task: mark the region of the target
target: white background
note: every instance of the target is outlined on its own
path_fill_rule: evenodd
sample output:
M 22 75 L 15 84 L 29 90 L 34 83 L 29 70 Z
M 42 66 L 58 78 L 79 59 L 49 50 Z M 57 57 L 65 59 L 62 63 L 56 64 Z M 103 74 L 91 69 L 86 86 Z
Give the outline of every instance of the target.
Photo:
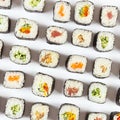
M 46 103 L 50 105 L 50 111 L 49 120 L 57 120 L 58 114 L 58 110 L 61 104 L 66 103 L 71 103 L 79 106 L 81 110 L 80 117 L 81 120 L 85 120 L 86 112 L 104 112 L 108 114 L 113 111 L 120 111 L 120 107 L 116 105 L 115 100 L 117 90 L 120 86 L 119 74 L 120 52 L 120 17 L 119 15 L 117 26 L 113 28 L 106 28 L 101 26 L 99 22 L 99 16 L 100 10 L 102 5 L 114 5 L 120 7 L 120 0 L 91 0 L 95 5 L 95 9 L 94 20 L 91 25 L 85 26 L 77 25 L 73 20 L 73 14 L 72 17 L 71 22 L 65 23 L 58 23 L 53 21 L 53 6 L 57 0 L 46 0 L 47 2 L 44 13 L 32 13 L 25 11 L 22 5 L 22 0 L 13 0 L 13 4 L 11 10 L 0 10 L 0 14 L 8 15 L 11 20 L 11 28 L 10 33 L 4 34 L 0 34 L 0 38 L 4 41 L 5 45 L 3 54 L 3 58 L 0 61 L 0 120 L 10 120 L 4 115 L 4 111 L 7 98 L 12 97 L 17 97 L 22 98 L 26 100 L 25 114 L 21 120 L 29 120 L 30 112 L 31 105 L 36 102 L 42 102 Z M 109 31 L 113 32 L 116 36 L 115 46 L 113 50 L 109 52 L 104 53 L 98 52 L 93 48 L 93 45 L 90 46 L 90 48 L 82 48 L 71 45 L 71 32 L 76 28 L 82 28 L 92 30 L 94 34 L 100 31 Z M 31 88 L 33 80 L 33 76 L 38 72 L 40 72 L 51 75 L 56 79 L 55 89 L 51 96 L 47 98 L 44 98 L 33 95 Z M 14 29 L 17 18 L 24 18 L 22 17 L 31 19 L 36 21 L 39 25 L 39 29 L 40 29 L 38 38 L 34 41 L 21 40 L 17 39 L 14 35 Z M 65 27 L 69 32 L 69 38 L 67 43 L 59 46 L 55 45 L 51 45 L 46 42 L 45 34 L 46 28 L 51 25 L 55 25 Z M 87 96 L 87 89 L 88 85 L 92 82 L 96 82 L 98 81 L 102 82 L 108 85 L 108 94 L 107 99 L 105 104 L 99 104 L 88 101 Z M 10 70 L 20 70 L 26 73 L 26 80 L 24 88 L 18 90 L 14 89 L 10 89 L 4 88 L 2 84 L 4 72 Z M 9 59 L 9 51 L 12 45 L 22 45 L 27 46 L 31 49 L 32 55 L 32 62 L 27 65 L 19 65 L 12 63 Z M 96 57 L 106 57 L 112 59 L 113 63 L 112 68 L 112 72 L 110 77 L 105 79 L 97 79 L 92 75 L 93 63 Z M 65 68 L 65 61 L 68 55 L 72 55 L 71 54 L 85 55 L 88 59 L 87 69 L 84 74 L 72 73 L 68 72 Z M 65 80 L 70 78 L 79 80 L 85 83 L 85 91 L 83 96 L 79 98 L 68 98 L 63 95 L 63 84 Z M 58 67 L 54 69 L 55 68 L 47 68 L 40 66 L 38 61 L 39 53 L 43 49 L 48 49 L 56 51 L 60 53 L 61 55 L 60 63 Z M 73 8 L 77 0 L 66 0 L 71 3 Z

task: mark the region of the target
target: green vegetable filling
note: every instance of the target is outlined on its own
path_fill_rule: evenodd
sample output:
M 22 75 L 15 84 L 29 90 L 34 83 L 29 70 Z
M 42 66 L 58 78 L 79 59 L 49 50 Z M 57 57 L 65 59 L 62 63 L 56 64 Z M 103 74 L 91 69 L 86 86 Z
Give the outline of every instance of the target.
M 109 41 L 109 37 L 107 36 L 101 36 L 100 38 L 102 47 L 103 49 L 107 47 Z
M 33 7 L 37 7 L 38 5 L 41 1 L 42 0 L 31 0 L 29 4 Z
M 3 20 L 3 18 L 0 18 L 0 24 L 2 24 Z
M 101 98 L 101 93 L 100 88 L 95 88 L 97 89 L 92 90 L 92 96 L 95 96 Z
M 11 108 L 13 115 L 16 115 L 20 110 L 20 105 L 18 104 L 11 107 Z
M 26 54 L 22 53 L 19 51 L 17 51 L 14 55 L 14 57 L 18 59 L 23 61 L 24 63 L 26 60 Z

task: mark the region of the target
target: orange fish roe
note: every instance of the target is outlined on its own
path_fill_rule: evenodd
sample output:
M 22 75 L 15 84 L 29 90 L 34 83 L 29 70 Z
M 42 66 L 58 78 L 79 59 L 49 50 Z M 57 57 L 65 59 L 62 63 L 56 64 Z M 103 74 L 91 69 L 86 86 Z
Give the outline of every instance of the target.
M 81 69 L 82 68 L 84 64 L 81 62 L 75 62 L 77 63 L 73 63 L 71 66 L 72 69 Z

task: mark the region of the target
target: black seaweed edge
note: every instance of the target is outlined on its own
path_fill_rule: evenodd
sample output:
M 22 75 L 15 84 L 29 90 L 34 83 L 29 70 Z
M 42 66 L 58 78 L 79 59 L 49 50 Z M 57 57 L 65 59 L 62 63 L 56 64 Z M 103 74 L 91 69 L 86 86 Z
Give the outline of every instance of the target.
M 120 101 L 119 103 L 120 97 L 120 88 L 119 88 L 116 95 L 116 104 L 120 106 Z

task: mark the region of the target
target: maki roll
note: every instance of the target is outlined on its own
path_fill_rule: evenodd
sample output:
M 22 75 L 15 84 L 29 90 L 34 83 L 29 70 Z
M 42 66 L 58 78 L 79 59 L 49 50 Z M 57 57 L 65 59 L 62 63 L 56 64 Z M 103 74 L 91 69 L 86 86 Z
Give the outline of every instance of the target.
M 0 14 L 0 33 L 5 33 L 9 32 L 10 24 L 10 20 L 8 16 Z
M 112 27 L 116 26 L 117 19 L 118 15 L 118 8 L 115 6 L 103 6 L 101 12 L 101 18 L 100 16 L 101 24 L 105 27 Z
M 23 0 L 23 3 L 25 10 L 33 12 L 43 12 L 44 6 L 45 8 L 45 1 L 47 0 Z
M 54 88 L 55 79 L 51 76 L 45 74 L 40 73 L 36 74 L 36 76 L 34 77 L 34 81 L 32 86 L 32 90 L 33 94 L 38 95 L 36 96 L 47 97 L 50 95 L 51 95 L 52 92 Z
M 67 41 L 68 35 L 67 31 L 63 28 L 61 27 L 54 26 L 50 26 L 49 28 L 48 26 L 47 33 L 46 37 L 48 42 L 48 43 L 52 44 L 56 44 L 60 45 L 65 43 Z
M 56 51 L 46 50 L 42 50 L 40 54 L 39 59 L 40 65 L 45 66 L 43 67 L 48 67 L 53 68 L 57 67 L 59 62 L 60 57 L 59 53 L 55 52 Z
M 22 46 L 14 45 L 16 46 L 12 46 L 12 47 L 9 54 L 10 58 L 11 61 L 17 64 L 19 64 L 24 65 L 29 63 L 31 59 L 31 54 L 29 48 L 25 47 L 26 46 Z
M 88 25 L 91 24 L 91 23 L 93 19 L 94 8 L 94 4 L 92 2 L 88 1 L 79 1 L 78 3 L 77 1 L 75 8 L 74 19 L 76 23 L 84 25 Z
M 95 40 L 96 44 L 95 42 L 96 46 L 96 49 L 101 52 L 111 51 L 113 49 L 114 45 L 115 37 L 113 33 L 109 32 L 102 31 L 104 32 L 99 32 L 97 35 L 96 42 Z
M 10 9 L 11 8 L 12 0 L 0 0 L 0 8 Z
M 105 84 L 98 82 L 94 82 L 90 84 L 89 88 L 88 99 L 93 102 L 101 104 L 105 103 L 107 94 L 107 86 Z
M 16 24 L 15 31 L 15 36 L 20 39 L 35 40 L 36 39 L 38 35 L 38 30 L 39 32 L 38 27 L 38 26 L 36 22 L 35 21 L 23 18 L 22 18 L 18 20 Z
M 77 55 L 72 55 L 70 56 L 69 56 L 66 63 L 66 67 L 68 71 L 72 72 L 76 73 L 74 72 L 79 73 L 84 73 L 86 68 L 87 62 L 87 58 L 83 56 Z
M 5 86 L 3 87 L 15 89 L 19 89 L 23 87 L 24 85 L 25 80 L 24 73 L 19 71 L 9 71 L 5 73 L 3 85 Z
M 93 74 L 95 77 L 101 78 L 105 78 L 110 76 L 111 71 L 112 61 L 110 59 L 106 58 L 97 58 L 94 63 Z
M 2 57 L 2 53 L 4 45 L 4 44 L 2 40 L 0 40 L 0 59 Z
M 116 97 L 116 104 L 120 106 L 120 89 L 119 87 Z
M 80 29 L 76 29 L 73 31 L 72 38 L 72 44 L 76 46 L 85 47 L 89 47 L 92 40 L 92 31 Z
M 36 104 L 32 105 L 31 112 L 31 120 L 47 120 L 48 118 L 49 110 L 49 106 L 41 103 L 34 103 Z
M 71 11 L 71 6 L 69 2 L 64 1 L 60 1 L 56 2 L 56 3 L 54 7 L 53 17 L 54 15 L 53 19 L 56 21 L 61 22 L 69 22 L 70 21 Z
M 66 80 L 64 84 L 64 95 L 68 97 L 78 97 L 82 96 L 83 92 L 83 83 L 77 80 L 73 80 L 69 79 L 70 80 Z
M 107 115 L 103 113 L 89 113 L 86 120 L 107 120 Z
M 62 105 L 61 106 L 59 112 L 59 116 L 58 120 L 79 120 L 80 112 L 80 111 L 79 107 L 76 106 L 72 104 L 64 104 Z
M 110 116 L 110 120 L 120 120 L 120 112 L 111 112 Z
M 17 119 L 22 117 L 23 115 L 24 109 L 24 105 L 25 103 L 23 99 L 15 98 L 9 98 L 7 101 L 5 112 L 5 115 L 10 118 L 13 119 Z

